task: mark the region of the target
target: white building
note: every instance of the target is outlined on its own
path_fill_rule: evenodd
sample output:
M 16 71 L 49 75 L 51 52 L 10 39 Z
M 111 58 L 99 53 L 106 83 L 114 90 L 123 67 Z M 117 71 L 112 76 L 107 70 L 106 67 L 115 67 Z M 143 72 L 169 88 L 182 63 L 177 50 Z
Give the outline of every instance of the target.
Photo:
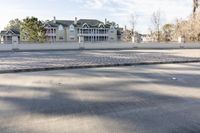
M 98 20 L 92 19 L 83 19 L 77 20 L 77 18 L 74 19 L 76 20 L 56 20 L 55 16 L 53 21 L 50 21 L 45 24 L 46 34 L 47 41 L 52 42 L 78 42 L 80 36 L 84 38 L 84 42 L 92 42 L 111 41 L 117 41 L 118 39 L 117 29 L 114 24 L 110 23 L 109 24 L 106 20 L 105 23 L 104 23 Z
M 3 44 L 18 44 L 20 40 L 20 35 L 19 31 L 17 31 L 13 29 L 9 30 L 7 30 L 1 31 L 0 36 L 0 40 L 1 38 L 0 42 Z

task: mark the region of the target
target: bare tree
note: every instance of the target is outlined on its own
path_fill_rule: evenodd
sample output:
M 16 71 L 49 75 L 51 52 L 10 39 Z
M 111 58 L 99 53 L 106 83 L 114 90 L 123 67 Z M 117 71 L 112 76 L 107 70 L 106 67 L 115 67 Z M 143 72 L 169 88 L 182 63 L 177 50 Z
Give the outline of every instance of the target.
M 156 37 L 156 39 L 159 43 L 161 39 L 160 40 L 160 36 L 161 32 L 160 34 L 161 20 L 161 11 L 159 10 L 155 12 L 154 12 L 152 16 L 152 22 L 154 30 Z
M 175 29 L 175 33 L 176 37 L 182 36 L 184 37 L 186 41 L 190 41 L 192 42 L 196 41 L 200 41 L 200 13 L 195 13 L 196 18 L 195 16 L 195 18 L 191 16 L 186 20 L 178 20 L 175 26 L 176 27 Z
M 122 36 L 122 41 L 126 42 L 130 42 L 132 39 L 132 31 L 127 29 L 125 25 L 125 28 L 123 29 Z
M 193 0 L 193 16 L 195 16 L 197 8 L 199 7 L 199 0 Z
M 134 12 L 132 15 L 131 13 L 131 18 L 130 23 L 132 28 L 132 32 L 134 36 L 135 31 L 138 18 L 138 17 Z
M 185 20 L 179 19 L 181 20 L 177 20 L 176 24 L 174 26 L 174 38 L 183 37 L 185 41 L 190 42 L 200 41 L 200 12 L 198 12 L 198 8 L 200 8 L 200 0 L 193 0 L 193 13 L 192 15 L 188 17 L 189 18 Z

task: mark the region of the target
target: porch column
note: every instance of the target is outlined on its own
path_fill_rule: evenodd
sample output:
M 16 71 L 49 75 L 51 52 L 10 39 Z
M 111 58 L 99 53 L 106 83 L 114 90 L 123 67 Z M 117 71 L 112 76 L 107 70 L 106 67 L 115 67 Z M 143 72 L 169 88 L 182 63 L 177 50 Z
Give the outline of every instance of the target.
M 5 39 L 5 43 L 8 43 L 8 36 L 6 34 Z

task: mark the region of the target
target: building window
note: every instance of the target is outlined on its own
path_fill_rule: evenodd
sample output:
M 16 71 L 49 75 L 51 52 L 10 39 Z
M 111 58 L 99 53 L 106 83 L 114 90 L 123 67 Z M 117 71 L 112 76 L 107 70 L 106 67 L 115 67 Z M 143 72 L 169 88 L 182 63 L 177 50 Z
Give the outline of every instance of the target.
M 99 34 L 105 34 L 105 30 L 104 29 L 100 29 L 99 32 Z
M 64 37 L 61 37 L 60 35 L 59 40 L 64 40 Z

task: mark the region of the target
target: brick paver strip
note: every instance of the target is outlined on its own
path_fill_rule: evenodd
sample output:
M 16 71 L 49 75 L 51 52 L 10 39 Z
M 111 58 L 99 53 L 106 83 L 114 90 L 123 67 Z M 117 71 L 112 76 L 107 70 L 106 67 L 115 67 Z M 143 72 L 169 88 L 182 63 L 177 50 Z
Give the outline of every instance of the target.
M 200 50 L 164 50 L 166 51 L 161 50 L 147 51 L 149 50 L 131 51 L 122 51 L 117 51 L 63 51 L 29 52 L 18 52 L 0 53 L 0 73 L 26 72 L 37 71 L 55 70 L 64 69 L 86 68 L 99 67 L 104 67 L 125 66 L 138 65 L 157 64 L 180 63 L 185 63 L 200 62 Z M 190 56 L 186 55 L 190 52 Z

